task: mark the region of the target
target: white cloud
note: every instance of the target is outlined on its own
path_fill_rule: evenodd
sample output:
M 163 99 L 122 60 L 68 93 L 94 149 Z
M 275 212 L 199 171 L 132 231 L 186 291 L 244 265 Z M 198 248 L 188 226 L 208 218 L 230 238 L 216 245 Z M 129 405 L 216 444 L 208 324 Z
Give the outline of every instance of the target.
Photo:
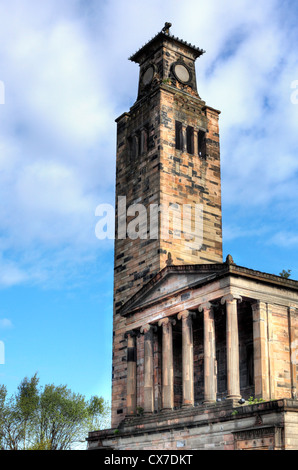
M 12 321 L 6 318 L 1 319 L 0 317 L 0 329 L 8 329 L 13 328 L 13 326 Z
M 5 105 L 0 107 L 0 269 L 0 285 L 6 286 L 24 282 L 45 282 L 55 274 L 77 272 L 82 262 L 95 259 L 107 247 L 96 240 L 94 230 L 96 222 L 94 212 L 98 203 L 113 203 L 115 164 L 115 118 L 133 104 L 137 93 L 138 67 L 126 59 L 159 31 L 166 21 L 171 21 L 173 34 L 207 50 L 206 54 L 197 61 L 198 92 L 208 104 L 222 110 L 220 124 L 223 170 L 223 197 L 226 204 L 240 206 L 279 203 L 279 211 L 283 210 L 283 199 L 292 206 L 297 184 L 297 107 L 290 102 L 292 80 L 298 79 L 293 38 L 293 27 L 283 20 L 280 3 L 274 0 L 253 4 L 247 0 L 219 2 L 214 0 L 207 2 L 195 0 L 171 0 L 146 2 L 117 0 L 106 2 L 74 0 L 70 2 L 21 0 L 0 3 L 0 43 L 1 79 L 5 85 Z M 239 227 L 239 237 L 245 232 Z
M 225 241 L 230 241 L 235 240 L 241 238 L 253 238 L 255 239 L 268 233 L 268 228 L 262 226 L 260 227 L 244 227 L 239 224 L 239 225 L 224 226 L 224 237 Z
M 291 249 L 296 248 L 298 247 L 298 235 L 295 233 L 288 232 L 284 231 L 280 231 L 270 238 L 268 241 L 269 244 L 273 244 L 282 247 Z
M 80 258 L 86 260 L 88 249 L 92 252 L 91 259 L 96 256 L 95 247 L 97 241 L 94 234 L 95 221 L 94 208 L 103 200 L 110 199 L 114 180 L 114 161 L 105 155 L 114 147 L 114 117 L 113 104 L 109 99 L 104 82 L 106 78 L 99 66 L 100 54 L 97 49 L 97 61 L 94 56 L 95 51 L 82 21 L 78 15 L 79 1 L 62 7 L 56 2 L 47 2 L 42 6 L 30 1 L 24 2 L 13 1 L 8 5 L 0 4 L 0 57 L 6 90 L 6 104 L 1 108 L 0 143 L 0 248 L 0 285 L 8 286 L 28 281 L 47 280 L 55 268 L 69 274 L 77 269 L 70 263 L 76 264 Z M 66 243 L 74 248 L 67 253 Z

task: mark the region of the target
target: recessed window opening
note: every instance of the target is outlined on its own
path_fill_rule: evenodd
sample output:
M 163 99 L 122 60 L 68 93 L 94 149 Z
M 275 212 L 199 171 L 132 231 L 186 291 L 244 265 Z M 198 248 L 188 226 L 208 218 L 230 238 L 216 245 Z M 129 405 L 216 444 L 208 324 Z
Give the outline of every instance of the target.
M 182 123 L 178 121 L 176 121 L 175 126 L 175 148 L 178 150 L 183 150 L 183 136 L 182 127 Z
M 207 157 L 206 156 L 206 134 L 204 131 L 200 130 L 199 129 L 198 136 L 198 155 L 203 158 Z
M 187 152 L 190 154 L 194 154 L 194 128 L 190 126 L 188 126 L 186 130 L 187 146 Z

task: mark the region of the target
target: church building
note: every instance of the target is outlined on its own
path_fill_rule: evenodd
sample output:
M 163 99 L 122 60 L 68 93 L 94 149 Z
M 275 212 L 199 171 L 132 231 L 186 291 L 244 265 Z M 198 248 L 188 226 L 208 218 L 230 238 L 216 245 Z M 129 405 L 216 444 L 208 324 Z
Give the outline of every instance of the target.
M 244 449 L 265 450 L 298 449 L 297 361 L 298 357 L 298 281 L 238 266 L 231 254 L 223 260 L 222 245 L 221 174 L 219 122 L 220 111 L 210 106 L 201 98 L 197 89 L 195 61 L 205 54 L 203 50 L 172 35 L 170 31 L 171 23 L 166 23 L 163 30 L 129 58 L 140 66 L 137 100 L 131 108 L 117 119 L 116 204 L 116 225 L 114 271 L 113 351 L 112 384 L 112 429 L 89 432 L 87 449 L 138 450 L 240 450 Z

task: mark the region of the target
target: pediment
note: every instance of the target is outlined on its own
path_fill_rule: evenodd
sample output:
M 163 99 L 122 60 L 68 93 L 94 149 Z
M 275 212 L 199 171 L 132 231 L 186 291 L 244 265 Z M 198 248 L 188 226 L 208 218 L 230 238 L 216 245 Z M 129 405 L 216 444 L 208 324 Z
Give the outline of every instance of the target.
M 273 285 L 280 288 L 298 292 L 298 281 L 284 278 L 274 275 L 257 271 L 244 267 L 236 265 L 233 261 L 232 257 L 228 255 L 225 263 L 193 265 L 173 265 L 167 266 L 157 274 L 125 303 L 118 311 L 121 315 L 125 316 L 152 305 L 171 296 L 181 294 L 181 297 L 187 294 L 187 290 L 206 284 L 227 275 L 234 275 L 253 280 L 266 285 Z
M 172 266 L 168 266 L 161 271 L 139 291 L 123 305 L 120 311 L 121 315 L 126 315 L 135 310 L 140 308 L 144 308 L 169 296 L 178 294 L 180 292 L 193 287 L 214 280 L 218 275 L 222 273 L 225 266 L 224 264 L 196 265 Z

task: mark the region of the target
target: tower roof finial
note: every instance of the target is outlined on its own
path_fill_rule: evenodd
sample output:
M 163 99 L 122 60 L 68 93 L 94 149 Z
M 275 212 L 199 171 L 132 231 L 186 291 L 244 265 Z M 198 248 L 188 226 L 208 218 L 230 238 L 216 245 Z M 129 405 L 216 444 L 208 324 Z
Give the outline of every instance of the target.
M 166 22 L 162 30 L 162 32 L 166 33 L 164 34 L 169 34 L 170 27 L 172 26 L 172 23 L 168 22 Z

